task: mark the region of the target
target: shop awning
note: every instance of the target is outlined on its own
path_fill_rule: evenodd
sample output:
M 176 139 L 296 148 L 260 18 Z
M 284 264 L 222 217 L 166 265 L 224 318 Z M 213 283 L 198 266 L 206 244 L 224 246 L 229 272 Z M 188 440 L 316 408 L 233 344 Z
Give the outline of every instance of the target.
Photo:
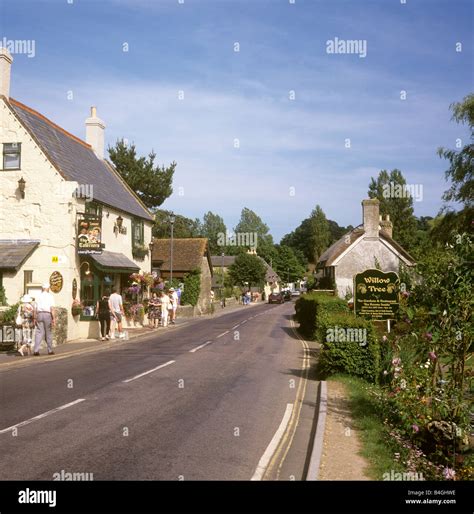
M 40 243 L 40 241 L 34 240 L 0 240 L 0 270 L 12 270 L 17 271 L 28 257 L 30 256 Z
M 100 254 L 94 254 L 90 256 L 100 270 L 111 273 L 130 272 L 128 273 L 138 272 L 140 268 L 131 260 L 124 255 L 120 253 L 105 251 Z

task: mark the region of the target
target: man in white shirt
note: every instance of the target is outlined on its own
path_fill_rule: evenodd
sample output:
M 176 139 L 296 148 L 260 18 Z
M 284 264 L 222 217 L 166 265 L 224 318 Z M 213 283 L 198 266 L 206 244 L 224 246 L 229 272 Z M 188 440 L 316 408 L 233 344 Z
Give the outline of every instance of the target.
M 123 338 L 124 336 L 122 325 L 122 318 L 124 314 L 123 303 L 122 297 L 114 288 L 112 292 L 109 299 L 109 306 L 112 313 L 113 320 L 115 320 L 117 324 L 119 333 L 119 338 Z M 115 329 L 111 329 L 112 337 L 113 339 Z
M 169 290 L 172 307 L 170 314 L 171 315 L 170 322 L 173 324 L 175 324 L 177 308 L 178 307 L 179 299 L 178 293 L 176 292 L 174 288 L 170 288 Z
M 55 355 L 52 346 L 52 329 L 55 325 L 54 310 L 54 298 L 50 290 L 50 285 L 46 282 L 42 287 L 42 292 L 38 294 L 35 305 L 34 318 L 35 327 L 37 328 L 35 337 L 34 356 L 39 356 L 39 348 L 43 339 L 45 339 L 48 347 L 48 355 Z
M 161 296 L 162 322 L 162 326 L 165 327 L 168 325 L 168 316 L 169 310 L 171 303 L 171 301 L 169 297 L 165 292 L 161 292 Z

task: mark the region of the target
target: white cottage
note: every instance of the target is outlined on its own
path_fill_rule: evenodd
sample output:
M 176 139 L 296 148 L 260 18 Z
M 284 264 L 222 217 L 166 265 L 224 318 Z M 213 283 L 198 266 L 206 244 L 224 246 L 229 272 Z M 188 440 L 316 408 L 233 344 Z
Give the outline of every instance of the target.
M 153 217 L 141 201 L 104 157 L 104 122 L 98 118 L 94 106 L 86 123 L 86 141 L 81 140 L 31 108 L 9 97 L 12 56 L 4 49 L 0 49 L 0 146 L 2 150 L 0 168 L 0 285 L 4 288 L 8 304 L 15 304 L 25 292 L 35 296 L 42 283 L 49 282 L 55 295 L 56 305 L 68 309 L 67 340 L 98 336 L 98 326 L 93 317 L 93 308 L 101 294 L 115 288 L 121 290 L 128 285 L 130 273 L 150 270 L 151 264 L 148 246 L 152 238 Z M 72 316 L 71 307 L 74 299 L 82 301 L 82 310 L 79 316 Z
M 325 251 L 319 259 L 317 267 L 317 276 L 328 284 L 335 284 L 339 296 L 343 297 L 347 294 L 352 295 L 354 274 L 379 267 L 384 272 L 392 271 L 398 273 L 401 264 L 409 268 L 415 266 L 415 260 L 403 247 L 392 238 L 393 225 L 388 216 L 383 220 L 379 213 L 379 199 L 367 199 L 362 201 L 363 219 L 363 224 L 358 226 L 341 238 Z

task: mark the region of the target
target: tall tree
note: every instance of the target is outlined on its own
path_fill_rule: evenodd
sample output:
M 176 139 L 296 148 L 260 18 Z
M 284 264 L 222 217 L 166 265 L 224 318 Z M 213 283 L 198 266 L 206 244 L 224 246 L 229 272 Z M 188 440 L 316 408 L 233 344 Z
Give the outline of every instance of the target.
M 470 142 L 458 151 L 441 148 L 438 149 L 438 155 L 450 161 L 450 166 L 445 173 L 446 179 L 451 181 L 451 187 L 444 193 L 443 198 L 446 201 L 454 201 L 462 203 L 467 207 L 472 207 L 474 202 L 474 181 L 473 177 L 474 161 L 474 94 L 472 93 L 464 98 L 462 102 L 453 103 L 450 107 L 453 113 L 452 120 L 462 124 L 467 124 L 470 131 Z
M 329 223 L 321 207 L 317 205 L 308 218 L 304 219 L 300 225 L 292 232 L 284 236 L 279 244 L 288 246 L 303 253 L 308 262 L 312 263 L 316 263 L 319 257 L 332 241 L 330 227 Z
M 375 180 L 372 176 L 369 186 L 368 194 L 370 198 L 377 198 L 380 202 L 380 213 L 382 216 L 389 215 L 393 225 L 393 239 L 400 243 L 403 247 L 409 251 L 414 247 L 416 240 L 417 221 L 414 215 L 413 204 L 413 199 L 406 187 L 406 181 L 401 171 L 396 168 L 389 173 L 385 170 L 381 170 Z
M 287 246 L 281 245 L 275 245 L 276 252 L 276 256 L 273 260 L 272 266 L 283 282 L 294 282 L 303 278 L 305 271 L 305 267 L 300 262 L 293 249 Z
M 469 233 L 472 229 L 472 221 L 474 217 L 474 182 L 473 178 L 474 160 L 474 94 L 470 93 L 461 102 L 457 102 L 450 105 L 453 114 L 452 118 L 455 122 L 467 125 L 470 131 L 470 141 L 462 147 L 459 151 L 442 148 L 438 148 L 438 155 L 448 160 L 450 165 L 445 174 L 445 178 L 451 182 L 450 188 L 443 194 L 443 199 L 446 203 L 442 211 L 444 215 L 437 222 L 433 228 L 432 234 L 437 241 L 447 242 L 452 232 L 465 232 Z M 451 201 L 458 202 L 464 206 L 461 210 L 455 211 L 446 204 Z
M 235 285 L 245 286 L 247 282 L 249 287 L 253 285 L 261 285 L 264 281 L 266 272 L 266 268 L 263 262 L 257 255 L 245 253 L 240 253 L 236 258 L 234 263 L 229 268 L 229 275 Z
M 203 222 L 201 228 L 202 236 L 208 238 L 209 243 L 209 247 L 211 255 L 219 255 L 222 251 L 226 251 L 218 244 L 218 239 L 220 238 L 220 234 L 226 234 L 226 226 L 222 217 L 209 211 L 203 217 Z
M 176 164 L 174 161 L 167 167 L 155 165 L 156 154 L 152 151 L 147 157 L 137 157 L 136 149 L 134 144 L 126 145 L 123 139 L 117 141 L 114 147 L 108 147 L 109 156 L 115 167 L 121 176 L 149 209 L 154 210 L 160 206 L 172 193 L 172 182 Z
M 238 224 L 234 229 L 235 234 L 257 234 L 257 253 L 268 262 L 273 257 L 274 251 L 273 246 L 274 248 L 273 238 L 269 232 L 269 228 L 255 212 L 247 208 L 243 208 L 241 212 L 241 217 Z
M 197 218 L 193 220 L 184 216 L 175 214 L 175 220 L 173 226 L 173 236 L 177 238 L 189 238 L 200 237 L 202 233 L 201 228 L 200 220 Z M 153 228 L 153 236 L 159 238 L 170 238 L 171 232 L 171 225 L 170 221 L 171 211 L 163 210 L 158 209 L 155 214 L 155 224 Z

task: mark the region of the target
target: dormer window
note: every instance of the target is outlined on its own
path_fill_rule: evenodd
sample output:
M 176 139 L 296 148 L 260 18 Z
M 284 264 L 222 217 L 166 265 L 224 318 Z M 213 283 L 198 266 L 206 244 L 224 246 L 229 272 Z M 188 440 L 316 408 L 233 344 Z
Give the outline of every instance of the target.
M 3 146 L 3 170 L 15 170 L 20 169 L 21 161 L 21 143 L 4 143 Z

